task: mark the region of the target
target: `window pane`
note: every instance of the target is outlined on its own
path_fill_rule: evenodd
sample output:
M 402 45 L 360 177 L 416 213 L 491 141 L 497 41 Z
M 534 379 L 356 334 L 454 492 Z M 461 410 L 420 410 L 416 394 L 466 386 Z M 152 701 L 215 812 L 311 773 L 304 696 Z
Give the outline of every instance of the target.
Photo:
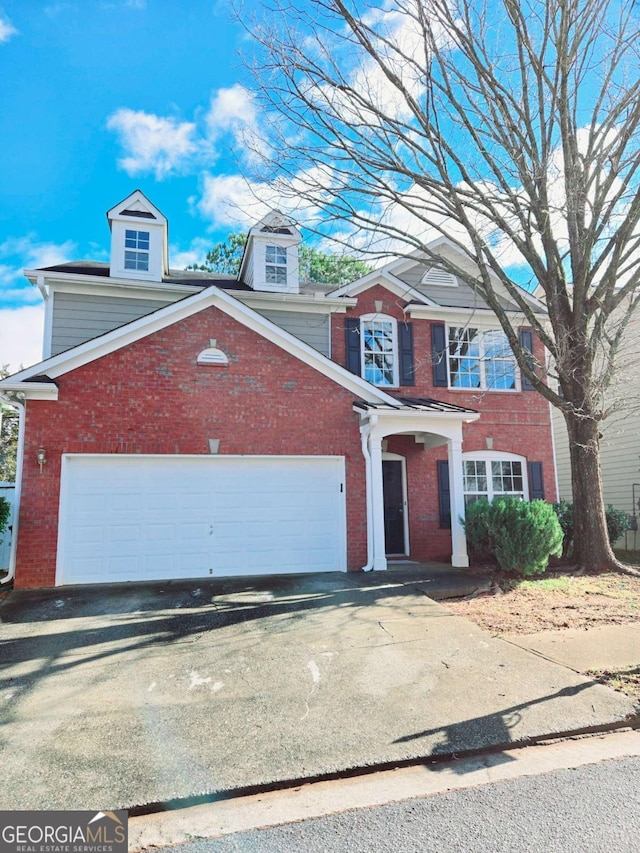
M 125 251 L 125 261 L 124 265 L 125 269 L 143 271 L 148 271 L 149 265 L 149 258 L 148 253 L 144 252 L 129 251 Z
M 485 378 L 486 388 L 490 390 L 514 390 L 516 386 L 516 363 L 505 333 L 499 330 L 491 330 L 483 332 L 483 356 L 485 368 Z
M 395 384 L 396 347 L 395 342 L 395 322 L 386 320 L 373 320 L 361 322 L 363 370 L 364 378 L 376 385 L 391 385 Z
M 486 498 L 486 494 L 474 494 L 470 493 L 464 495 L 465 507 L 473 503 L 482 498 Z
M 523 497 L 523 486 L 522 463 L 515 461 L 493 461 L 491 464 L 492 476 L 492 483 L 494 494 L 510 494 L 519 497 Z
M 266 280 L 268 283 L 281 284 L 286 284 L 287 280 L 287 274 L 286 267 L 283 267 L 271 265 L 266 265 Z
M 478 492 L 483 492 L 486 496 L 487 490 L 486 463 L 484 461 L 472 460 L 467 460 L 463 463 L 464 467 L 463 473 L 464 477 L 464 493 Z
M 479 388 L 481 384 L 480 363 L 480 344 L 477 329 L 457 327 L 449 327 L 449 354 L 450 386 L 456 388 Z
M 273 246 L 265 246 L 265 259 L 267 264 L 286 265 L 287 261 L 286 249 L 281 247 Z
M 127 229 L 125 232 L 125 249 L 138 249 L 148 251 L 149 249 L 150 237 L 150 233 L 145 231 L 139 231 Z

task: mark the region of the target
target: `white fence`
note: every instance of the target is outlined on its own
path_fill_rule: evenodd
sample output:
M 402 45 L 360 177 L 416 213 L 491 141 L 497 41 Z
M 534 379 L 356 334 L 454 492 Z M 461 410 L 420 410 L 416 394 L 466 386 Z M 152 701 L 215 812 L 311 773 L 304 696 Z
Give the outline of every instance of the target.
M 15 495 L 15 483 L 0 482 L 0 497 L 6 498 L 11 505 L 11 509 L 7 525 L 4 534 L 0 534 L 2 541 L 0 541 L 0 571 L 8 569 L 11 544 L 12 528 L 14 519 Z

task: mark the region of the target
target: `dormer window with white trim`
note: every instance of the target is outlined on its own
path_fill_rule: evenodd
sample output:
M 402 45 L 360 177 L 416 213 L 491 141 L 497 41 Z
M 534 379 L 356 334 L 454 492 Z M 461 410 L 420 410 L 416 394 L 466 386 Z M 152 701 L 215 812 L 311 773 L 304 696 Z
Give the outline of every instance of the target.
M 398 386 L 397 327 L 396 319 L 378 316 L 370 319 L 361 318 L 361 353 L 362 375 L 368 381 L 377 386 Z
M 125 232 L 125 241 L 124 266 L 125 270 L 148 271 L 149 267 L 150 232 L 127 229 Z
M 167 221 L 163 214 L 137 189 L 132 194 L 108 211 L 107 216 L 111 233 L 110 274 L 111 278 L 120 278 L 151 282 L 162 282 L 169 271 L 167 235 Z
M 287 248 L 278 246 L 268 245 L 265 248 L 265 265 L 266 281 L 268 284 L 287 285 Z

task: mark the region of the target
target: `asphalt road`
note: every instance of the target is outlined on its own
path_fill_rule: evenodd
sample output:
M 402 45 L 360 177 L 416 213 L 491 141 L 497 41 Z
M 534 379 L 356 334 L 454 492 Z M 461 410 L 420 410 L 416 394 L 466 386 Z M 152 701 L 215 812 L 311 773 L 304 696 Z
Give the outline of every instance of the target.
M 398 853 L 574 853 L 638 853 L 640 849 L 640 758 L 634 757 L 478 787 L 380 807 L 366 809 L 259 831 L 235 834 L 211 841 L 202 840 L 166 849 L 166 853 L 227 853 L 231 851 L 247 853 L 372 853 L 379 851 Z

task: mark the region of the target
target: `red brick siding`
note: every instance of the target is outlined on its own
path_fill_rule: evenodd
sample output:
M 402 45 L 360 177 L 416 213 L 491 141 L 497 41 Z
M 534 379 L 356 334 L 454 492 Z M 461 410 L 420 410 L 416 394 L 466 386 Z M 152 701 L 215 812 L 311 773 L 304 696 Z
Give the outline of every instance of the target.
M 493 438 L 492 449 L 522 455 L 529 461 L 542 461 L 546 500 L 556 500 L 555 479 L 549 404 L 535 391 L 509 392 L 474 392 L 434 387 L 431 353 L 431 321 L 408 318 L 413 325 L 416 384 L 389 391 L 390 395 L 428 397 L 473 409 L 481 414 L 480 420 L 463 426 L 463 452 L 487 450 L 487 437 Z M 391 436 L 388 442 L 388 451 L 405 456 L 407 461 L 410 555 L 417 559 L 447 558 L 451 553 L 450 531 L 439 528 L 439 514 L 436 459 L 447 459 L 446 446 L 427 451 L 415 443 L 413 436 Z M 379 284 L 359 295 L 357 306 L 342 315 L 333 315 L 332 336 L 332 350 L 335 360 L 345 365 L 345 342 L 344 317 L 360 316 L 376 312 L 375 301 L 382 301 L 382 312 L 400 321 L 406 320 L 403 310 L 405 302 Z M 544 351 L 540 342 L 535 338 L 535 357 L 544 362 Z
M 24 474 L 18 541 L 16 587 L 52 586 L 55 579 L 60 470 L 62 453 L 208 454 L 208 438 L 219 438 L 221 454 L 345 455 L 349 569 L 357 569 L 366 562 L 366 525 L 364 460 L 362 456 L 357 416 L 352 409 L 354 395 L 215 308 L 210 308 L 59 378 L 59 398 L 57 402 L 30 401 L 27 405 Z M 229 357 L 228 366 L 198 366 L 195 359 L 212 337 Z M 45 446 L 48 460 L 41 475 L 35 458 L 38 446 Z

